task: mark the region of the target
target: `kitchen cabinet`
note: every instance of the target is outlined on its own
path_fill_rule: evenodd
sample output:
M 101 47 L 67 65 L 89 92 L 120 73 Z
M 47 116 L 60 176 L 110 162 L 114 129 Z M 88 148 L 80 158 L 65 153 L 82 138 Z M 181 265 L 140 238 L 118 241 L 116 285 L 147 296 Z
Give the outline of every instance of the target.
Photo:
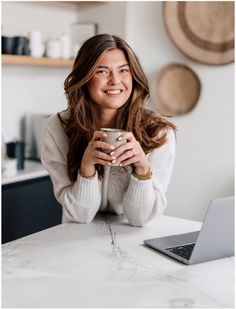
M 54 59 L 46 57 L 37 58 L 35 57 L 27 56 L 7 55 L 2 55 L 2 64 L 13 65 L 20 65 L 39 66 L 58 67 L 68 67 L 72 68 L 74 61 L 74 59 L 70 59 L 66 60 L 62 59 Z
M 23 237 L 36 232 L 52 227 L 61 223 L 62 213 L 62 206 L 57 201 L 54 196 L 52 183 L 49 176 L 45 176 L 37 178 L 6 184 L 2 186 L 2 243 L 4 243 Z

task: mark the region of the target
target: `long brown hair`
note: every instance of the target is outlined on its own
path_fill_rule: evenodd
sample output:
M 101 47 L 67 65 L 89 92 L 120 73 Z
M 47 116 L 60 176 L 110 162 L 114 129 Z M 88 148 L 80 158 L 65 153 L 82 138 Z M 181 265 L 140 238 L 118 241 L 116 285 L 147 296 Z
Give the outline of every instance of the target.
M 87 84 L 95 72 L 102 57 L 106 51 L 113 49 L 119 49 L 123 51 L 129 64 L 133 80 L 133 89 L 129 98 L 125 104 L 117 110 L 114 120 L 114 127 L 128 131 L 132 131 L 135 137 L 140 143 L 145 153 L 149 152 L 153 149 L 162 146 L 166 141 L 166 136 L 167 130 L 171 128 L 175 130 L 175 126 L 166 119 L 150 111 L 144 109 L 144 104 L 149 97 L 149 89 L 148 82 L 137 57 L 127 43 L 122 39 L 116 36 L 107 34 L 101 34 L 88 39 L 81 47 L 76 57 L 72 71 L 65 80 L 64 87 L 68 103 L 67 111 L 69 112 L 69 116 L 68 120 L 65 124 L 65 130 L 68 137 L 69 147 L 67 158 L 67 162 L 68 174 L 71 181 L 75 183 L 85 149 L 92 138 L 94 131 L 100 129 L 97 125 L 95 119 L 95 111 L 94 106 L 89 96 L 87 88 Z M 104 173 L 102 166 L 96 164 L 96 168 L 100 176 Z

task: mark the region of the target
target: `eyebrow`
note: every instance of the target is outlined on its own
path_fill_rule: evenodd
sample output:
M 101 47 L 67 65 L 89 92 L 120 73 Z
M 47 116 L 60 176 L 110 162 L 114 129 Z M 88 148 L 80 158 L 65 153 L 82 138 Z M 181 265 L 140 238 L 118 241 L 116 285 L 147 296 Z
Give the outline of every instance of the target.
M 110 67 L 106 66 L 100 65 L 102 66 L 98 66 L 98 68 L 102 68 L 109 69 L 109 68 Z M 128 62 L 127 64 L 123 64 L 118 67 L 119 68 L 126 67 L 124 66 L 129 66 Z

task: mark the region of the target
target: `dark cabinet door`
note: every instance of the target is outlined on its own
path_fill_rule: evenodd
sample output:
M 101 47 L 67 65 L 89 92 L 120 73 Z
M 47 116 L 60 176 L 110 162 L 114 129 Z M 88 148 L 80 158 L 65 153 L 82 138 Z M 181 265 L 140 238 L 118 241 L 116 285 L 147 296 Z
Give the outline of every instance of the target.
M 2 186 L 2 243 L 3 243 L 28 235 L 48 228 L 60 224 L 62 216 L 62 207 L 56 200 L 54 196 L 52 184 L 49 176 L 34 179 L 5 185 Z

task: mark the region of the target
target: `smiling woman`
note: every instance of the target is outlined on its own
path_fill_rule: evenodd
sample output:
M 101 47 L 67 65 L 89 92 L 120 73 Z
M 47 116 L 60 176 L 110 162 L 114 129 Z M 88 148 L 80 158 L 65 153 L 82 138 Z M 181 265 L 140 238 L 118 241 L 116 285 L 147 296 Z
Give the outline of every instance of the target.
M 117 110 L 119 108 L 127 101 L 131 94 L 132 90 L 132 77 L 129 66 L 126 59 L 125 55 L 123 51 L 119 49 L 113 49 L 105 52 L 100 61 L 95 73 L 88 83 L 88 91 L 91 98 L 95 104 L 99 118 L 105 113 L 110 113 L 109 119 L 111 119 L 114 117 Z M 103 124 L 107 126 L 107 123 Z
M 69 107 L 64 111 L 50 117 L 45 124 L 43 134 L 42 162 L 52 178 L 55 196 L 63 207 L 64 221 L 73 221 L 84 223 L 91 222 L 98 211 L 108 211 L 117 214 L 125 214 L 130 224 L 136 226 L 142 226 L 156 215 L 163 213 L 167 203 L 165 195 L 170 180 L 175 154 L 175 126 L 166 119 L 144 108 L 144 104 L 149 96 L 149 88 L 147 80 L 137 57 L 128 44 L 117 36 L 106 34 L 101 34 L 88 39 L 81 47 L 75 60 L 72 71 L 66 79 L 64 85 Z M 109 144 L 106 140 L 109 131 L 103 132 L 101 128 L 119 129 L 121 133 L 118 139 L 124 142 L 120 144 Z

